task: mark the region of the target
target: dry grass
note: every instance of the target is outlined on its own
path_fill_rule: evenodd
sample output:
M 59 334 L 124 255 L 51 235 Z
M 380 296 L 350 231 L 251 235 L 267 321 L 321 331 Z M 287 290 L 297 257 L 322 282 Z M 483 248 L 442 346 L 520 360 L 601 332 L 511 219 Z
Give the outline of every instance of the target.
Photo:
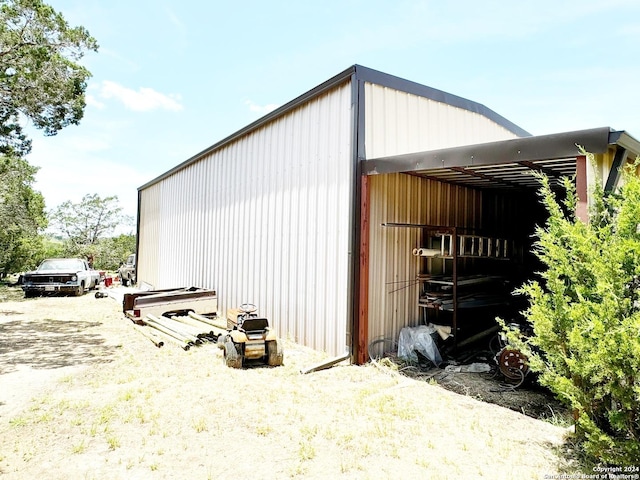
M 323 354 L 286 341 L 284 367 L 231 370 L 222 364 L 220 351 L 213 345 L 204 345 L 186 352 L 169 344 L 158 350 L 123 318 L 116 302 L 87 295 L 80 298 L 38 298 L 28 301 L 0 303 L 0 326 L 4 343 L 0 349 L 0 392 L 0 402 L 0 472 L 6 480 L 30 478 L 63 479 L 178 479 L 342 478 L 535 479 L 559 473 L 564 462 L 557 456 L 565 429 L 419 381 L 402 376 L 389 365 L 342 366 L 302 376 L 299 371 L 325 358 Z

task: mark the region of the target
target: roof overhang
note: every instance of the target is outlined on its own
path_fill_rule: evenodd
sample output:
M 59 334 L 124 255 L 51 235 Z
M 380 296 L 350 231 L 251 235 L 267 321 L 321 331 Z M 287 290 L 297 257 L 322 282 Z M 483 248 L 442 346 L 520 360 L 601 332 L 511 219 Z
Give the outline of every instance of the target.
M 576 170 L 576 158 L 582 155 L 581 148 L 590 153 L 597 154 L 607 153 L 611 147 L 624 151 L 631 159 L 640 154 L 640 142 L 623 131 L 614 131 L 608 127 L 528 137 L 385 157 L 376 158 L 363 161 L 363 174 L 370 175 L 396 173 L 407 173 L 431 179 L 478 188 L 536 188 L 539 184 L 531 174 L 532 170 L 546 173 L 554 183 L 558 183 L 561 177 L 574 175 Z

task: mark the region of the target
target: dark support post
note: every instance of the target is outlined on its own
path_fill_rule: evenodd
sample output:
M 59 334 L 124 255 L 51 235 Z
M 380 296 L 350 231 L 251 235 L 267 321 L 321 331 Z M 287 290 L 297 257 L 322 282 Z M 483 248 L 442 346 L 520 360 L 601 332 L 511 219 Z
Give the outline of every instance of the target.
M 451 249 L 453 258 L 452 263 L 453 295 L 453 305 L 452 328 L 452 332 L 454 336 L 454 348 L 457 349 L 458 343 L 458 318 L 457 314 L 458 308 L 458 293 L 457 289 L 458 279 L 458 249 L 457 242 L 458 244 L 457 228 L 453 227 L 451 231 Z
M 618 183 L 621 174 L 620 170 L 626 161 L 628 155 L 628 151 L 624 148 L 618 146 L 616 151 L 612 165 L 606 182 L 604 190 L 606 194 L 612 193 L 615 189 Z
M 586 156 L 578 156 L 576 159 L 576 193 L 577 197 L 576 214 L 577 218 L 586 223 L 588 222 L 588 199 L 587 176 L 587 161 Z

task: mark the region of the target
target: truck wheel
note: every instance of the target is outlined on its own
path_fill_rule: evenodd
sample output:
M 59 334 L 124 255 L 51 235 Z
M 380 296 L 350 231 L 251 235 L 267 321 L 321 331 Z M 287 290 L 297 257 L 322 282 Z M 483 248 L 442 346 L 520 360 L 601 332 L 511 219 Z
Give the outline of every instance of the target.
M 126 287 L 127 285 L 128 287 L 129 281 L 129 280 L 123 277 L 122 276 L 121 281 L 122 285 Z
M 267 342 L 267 348 L 268 360 L 267 362 L 269 366 L 281 366 L 283 363 L 283 352 L 282 347 L 279 340 L 275 340 Z
M 235 346 L 233 342 L 230 339 L 225 342 L 224 347 L 224 360 L 226 365 L 231 368 L 242 368 L 243 356 L 238 353 Z
M 75 292 L 75 296 L 81 296 L 85 293 L 84 284 L 85 283 L 81 283 L 77 288 Z

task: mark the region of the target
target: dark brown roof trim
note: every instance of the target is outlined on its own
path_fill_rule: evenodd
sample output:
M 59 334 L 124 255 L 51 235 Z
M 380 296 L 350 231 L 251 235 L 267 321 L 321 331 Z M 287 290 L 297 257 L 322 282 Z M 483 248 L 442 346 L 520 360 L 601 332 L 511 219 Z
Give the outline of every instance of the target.
M 520 137 L 529 137 L 531 134 L 517 125 L 488 108 L 482 104 L 430 87 L 398 77 L 355 64 L 357 78 L 372 83 L 430 99 L 479 114 L 491 120 Z
M 274 119 L 298 107 L 311 99 L 319 96 L 329 90 L 350 79 L 355 72 L 355 66 L 352 66 L 309 91 L 297 97 L 284 105 L 269 113 L 202 151 L 138 188 L 139 191 L 147 188 L 178 171 L 199 160 L 203 157 L 219 149 L 252 131 L 257 129 Z
M 305 93 L 202 151 L 138 188 L 138 190 L 143 190 L 153 185 L 226 145 L 232 142 L 248 133 L 261 127 L 274 119 L 287 113 L 312 99 L 317 97 L 354 77 L 356 81 L 368 82 L 395 89 L 427 98 L 483 115 L 515 134 L 521 136 L 530 136 L 529 133 L 483 105 L 448 93 L 359 65 L 353 65 L 314 88 Z
M 624 132 L 614 132 L 608 127 L 536 136 L 485 143 L 371 159 L 364 161 L 363 172 L 368 175 L 389 173 L 410 172 L 432 169 L 525 162 L 538 160 L 568 158 L 580 155 L 580 147 L 593 154 L 605 153 L 611 144 L 619 145 L 621 141 L 633 148 L 636 154 L 640 153 L 640 143 Z

